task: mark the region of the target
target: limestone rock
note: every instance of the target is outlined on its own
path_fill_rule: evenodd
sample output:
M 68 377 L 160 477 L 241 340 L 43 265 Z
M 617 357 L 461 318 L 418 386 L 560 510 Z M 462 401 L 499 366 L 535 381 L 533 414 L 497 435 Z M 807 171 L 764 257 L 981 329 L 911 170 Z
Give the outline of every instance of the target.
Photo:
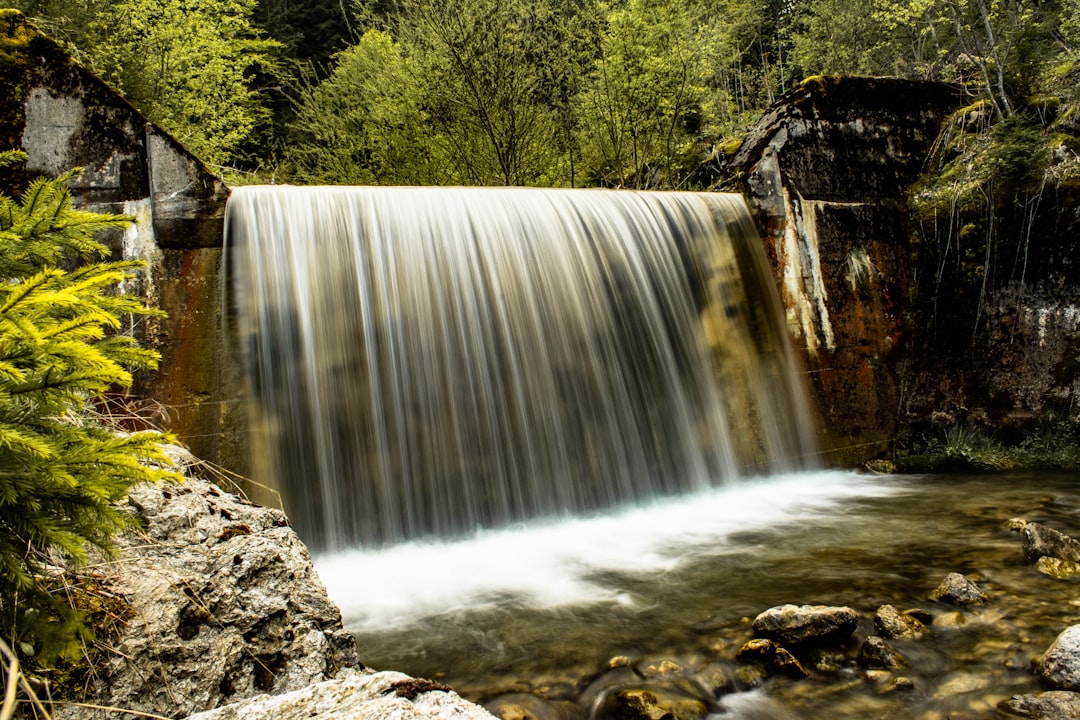
M 1049 557 L 1080 564 L 1080 542 L 1054 529 L 1035 522 L 1028 522 L 1021 531 L 1023 539 L 1025 556 L 1030 562 L 1035 562 L 1042 557 Z
M 349 669 L 339 673 L 338 677 L 280 695 L 264 695 L 193 715 L 188 720 L 421 720 L 492 720 L 493 716 L 480 706 L 467 702 L 448 689 L 430 681 L 419 680 L 397 672 L 361 672 Z
M 1036 695 L 1017 695 L 1001 703 L 999 707 L 1002 711 L 1018 716 L 1035 720 L 1080 720 L 1080 694 L 1063 691 L 1051 691 Z
M 986 595 L 971 581 L 965 576 L 959 573 L 950 573 L 936 589 L 930 595 L 931 599 L 937 600 L 958 606 L 981 605 L 987 601 Z
M 1046 685 L 1055 689 L 1073 691 L 1080 691 L 1080 625 L 1074 625 L 1061 632 L 1036 665 L 1036 672 Z
M 879 607 L 875 615 L 874 622 L 876 630 L 880 636 L 887 639 L 910 640 L 918 640 L 925 636 L 927 629 L 924 623 L 916 617 L 906 613 L 901 613 L 895 606 L 886 604 Z
M 878 636 L 870 636 L 864 641 L 859 654 L 859 662 L 860 666 L 867 669 L 888 670 L 894 670 L 903 667 L 906 663 L 905 658 L 884 639 Z
M 842 643 L 851 637 L 858 624 L 858 613 L 849 607 L 813 606 L 797 606 L 789 604 L 772 608 L 758 615 L 753 622 L 753 629 L 757 636 L 775 640 L 783 645 L 817 645 Z
M 258 694 L 288 692 L 333 677 L 340 668 L 358 665 L 354 641 L 342 626 L 340 611 L 328 598 L 307 551 L 281 511 L 257 506 L 204 481 L 190 476 L 185 483 L 141 486 L 132 491 L 128 502 L 144 524 L 142 532 L 129 532 L 120 539 L 118 560 L 105 568 L 103 584 L 130 604 L 132 616 L 120 633 L 116 653 L 106 658 L 99 669 L 95 691 L 85 702 L 174 717 L 209 709 Z M 105 711 L 56 706 L 53 718 L 88 720 L 110 717 Z

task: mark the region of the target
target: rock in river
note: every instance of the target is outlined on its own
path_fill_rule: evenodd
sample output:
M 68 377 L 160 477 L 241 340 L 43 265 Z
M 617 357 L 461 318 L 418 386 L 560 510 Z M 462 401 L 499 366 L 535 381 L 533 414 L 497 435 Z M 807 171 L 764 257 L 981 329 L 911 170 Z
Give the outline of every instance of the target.
M 1080 691 L 1080 625 L 1073 625 L 1061 633 L 1050 646 L 1036 665 L 1036 672 L 1047 686 L 1059 690 Z
M 757 636 L 774 640 L 785 646 L 839 644 L 849 639 L 857 627 L 859 617 L 857 612 L 851 608 L 815 605 L 798 606 L 789 604 L 771 608 L 758 615 L 753 622 L 753 629 Z

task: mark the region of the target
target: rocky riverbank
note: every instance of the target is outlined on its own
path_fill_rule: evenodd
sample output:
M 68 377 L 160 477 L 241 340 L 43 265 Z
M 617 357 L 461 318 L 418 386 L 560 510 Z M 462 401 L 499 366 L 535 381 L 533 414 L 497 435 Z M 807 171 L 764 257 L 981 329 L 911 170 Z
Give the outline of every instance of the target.
M 342 626 L 340 611 L 328 598 L 305 547 L 280 510 L 258 506 L 197 476 L 198 460 L 177 447 L 171 453 L 186 477 L 185 483 L 136 487 L 127 501 L 137 519 L 136 528 L 119 538 L 117 557 L 90 570 L 80 579 L 77 591 L 88 608 L 108 604 L 110 611 L 96 614 L 98 640 L 88 651 L 93 667 L 76 672 L 79 688 L 67 677 L 66 698 L 48 708 L 55 720 L 101 720 L 132 716 L 120 708 L 153 717 L 177 718 L 217 708 L 214 718 L 289 717 L 284 708 L 300 703 L 304 709 L 296 717 L 403 718 L 453 715 L 461 720 L 490 718 L 486 712 L 439 685 L 395 673 L 375 673 L 359 663 L 354 639 Z M 242 703 L 258 697 L 260 705 Z
M 1018 572 L 1033 595 L 1024 599 L 1015 583 L 1002 584 L 991 570 L 944 573 L 921 590 L 894 584 L 893 601 L 868 604 L 868 598 L 888 596 L 851 587 L 848 605 L 815 605 L 816 590 L 792 591 L 791 604 L 760 609 L 745 620 L 696 629 L 680 651 L 611 657 L 598 671 L 584 676 L 567 664 L 565 673 L 509 681 L 500 686 L 460 688 L 481 705 L 469 703 L 441 682 L 364 669 L 335 604 L 328 599 L 306 551 L 280 511 L 256 506 L 199 478 L 189 468 L 185 484 L 139 488 L 130 501 L 142 527 L 124 538 L 117 561 L 92 571 L 97 594 L 112 597 L 128 610 L 115 614 L 112 631 L 99 633 L 93 672 L 85 677 L 84 703 L 176 718 L 193 714 L 201 720 L 280 718 L 439 718 L 523 720 L 700 720 L 711 717 L 789 720 L 794 706 L 818 718 L 822 707 L 843 707 L 842 717 L 902 717 L 882 711 L 882 702 L 920 720 L 1002 717 L 1080 718 L 1080 627 L 1064 623 L 1051 634 L 1031 632 L 1030 597 L 1045 605 L 1068 597 L 1080 567 L 1080 542 L 1050 527 L 1064 516 L 1035 512 L 1042 522 L 982 520 Z M 1000 672 L 1031 678 L 1022 692 L 1008 690 L 967 656 L 992 657 Z M 58 703 L 52 713 L 59 718 L 114 718 L 119 712 Z M 998 551 L 981 568 L 998 567 L 1002 556 Z M 928 554 L 948 538 L 928 541 Z M 1071 508 L 1047 497 L 1054 508 Z M 195 460 L 178 456 L 181 465 Z

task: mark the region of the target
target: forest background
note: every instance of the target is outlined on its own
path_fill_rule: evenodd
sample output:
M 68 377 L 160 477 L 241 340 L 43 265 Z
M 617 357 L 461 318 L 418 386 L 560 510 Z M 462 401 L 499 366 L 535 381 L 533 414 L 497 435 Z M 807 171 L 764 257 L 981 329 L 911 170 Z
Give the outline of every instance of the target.
M 813 74 L 850 74 L 904 77 L 962 83 L 973 102 L 961 115 L 928 198 L 932 206 L 984 203 L 989 188 L 1032 193 L 1076 174 L 1080 115 L 1080 0 L 20 0 L 14 4 L 141 110 L 234 184 L 257 182 L 348 184 L 453 184 L 700 188 L 704 161 L 737 148 L 742 134 L 778 96 Z

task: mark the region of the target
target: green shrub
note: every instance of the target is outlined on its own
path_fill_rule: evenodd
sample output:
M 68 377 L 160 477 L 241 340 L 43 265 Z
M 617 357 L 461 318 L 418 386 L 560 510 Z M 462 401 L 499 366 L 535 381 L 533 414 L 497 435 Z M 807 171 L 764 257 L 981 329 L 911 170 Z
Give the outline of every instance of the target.
M 155 367 L 157 354 L 139 347 L 133 338 L 117 333 L 124 318 L 161 314 L 115 288 L 140 265 L 133 262 L 99 262 L 108 252 L 94 237 L 102 231 L 127 227 L 130 219 L 73 210 L 67 184 L 77 170 L 57 178 L 35 180 L 20 200 L 0 194 L 0 624 L 0 633 L 25 655 L 55 656 L 70 651 L 84 631 L 78 612 L 48 592 L 59 567 L 80 564 L 92 548 L 109 551 L 114 534 L 130 521 L 118 503 L 134 484 L 171 477 L 160 444 L 170 438 L 154 432 L 121 433 L 102 421 L 95 407 L 114 388 L 131 386 L 131 369 Z M 0 152 L 0 173 L 26 158 L 21 151 Z

